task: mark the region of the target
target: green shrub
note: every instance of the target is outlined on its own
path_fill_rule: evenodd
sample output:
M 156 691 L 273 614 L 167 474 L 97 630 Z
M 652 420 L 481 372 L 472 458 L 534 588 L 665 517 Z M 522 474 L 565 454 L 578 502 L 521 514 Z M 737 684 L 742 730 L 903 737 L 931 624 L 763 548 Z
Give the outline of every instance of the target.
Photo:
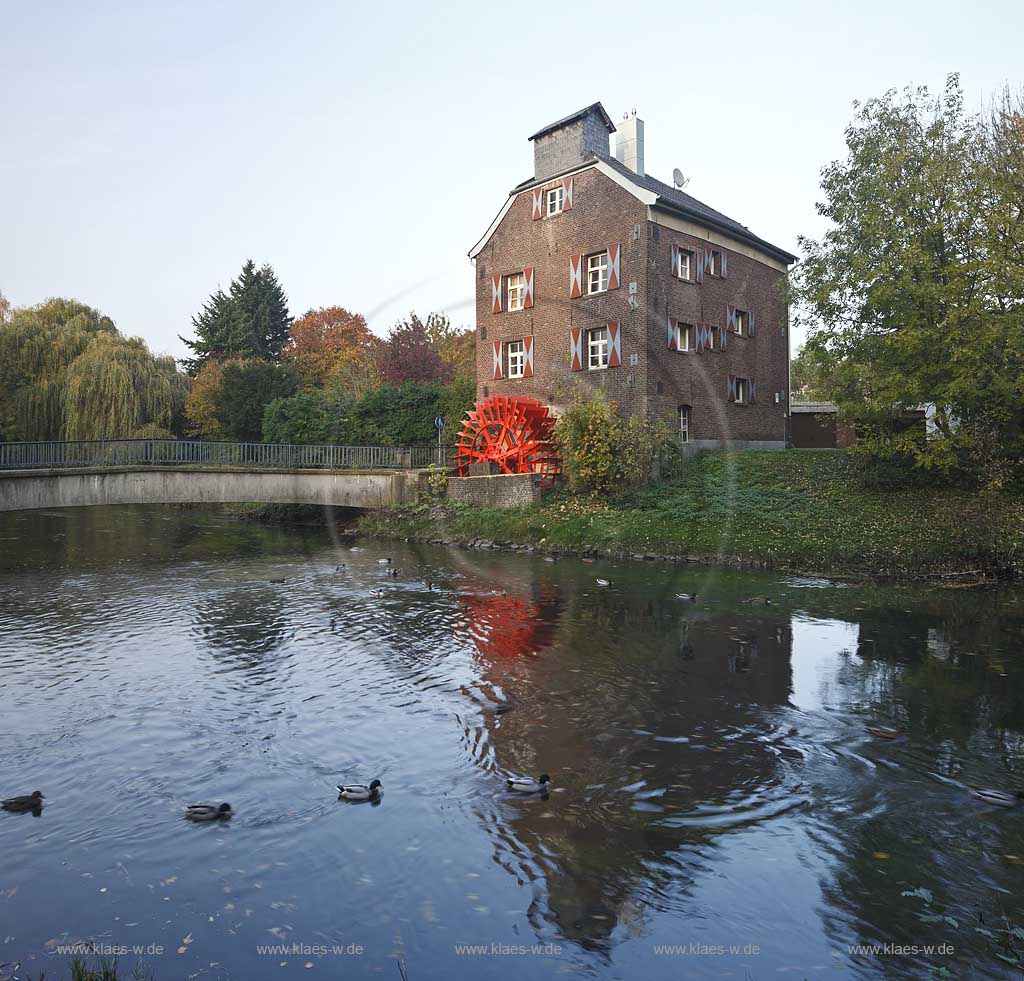
M 581 397 L 574 400 L 558 420 L 556 432 L 565 472 L 572 490 L 579 493 L 607 496 L 615 496 L 649 483 L 653 476 L 655 464 L 663 450 L 670 444 L 671 436 L 664 425 L 647 421 L 639 417 L 621 417 L 615 404 L 599 391 L 587 398 Z

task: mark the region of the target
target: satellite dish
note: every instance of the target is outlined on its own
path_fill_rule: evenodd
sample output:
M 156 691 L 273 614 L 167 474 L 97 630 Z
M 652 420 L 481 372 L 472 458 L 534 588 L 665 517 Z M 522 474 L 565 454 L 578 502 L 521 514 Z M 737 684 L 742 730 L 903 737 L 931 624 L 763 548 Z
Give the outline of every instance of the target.
M 674 185 L 678 188 L 684 187 L 688 180 L 684 176 L 681 170 L 678 167 L 673 169 L 673 179 Z

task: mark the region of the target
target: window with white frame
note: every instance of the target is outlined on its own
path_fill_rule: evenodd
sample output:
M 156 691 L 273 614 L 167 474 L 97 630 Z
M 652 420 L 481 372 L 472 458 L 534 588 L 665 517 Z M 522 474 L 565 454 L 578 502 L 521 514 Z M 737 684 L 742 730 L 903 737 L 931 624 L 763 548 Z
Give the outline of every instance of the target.
M 607 250 L 587 256 L 587 295 L 607 291 L 609 274 L 609 258 Z
M 693 277 L 694 261 L 694 252 L 682 249 L 678 249 L 678 258 L 677 277 L 684 280 L 691 280 Z
M 524 309 L 525 289 L 525 278 L 523 273 L 515 273 L 506 277 L 506 282 L 507 302 L 506 309 L 510 312 L 518 311 Z
M 594 370 L 608 367 L 609 355 L 609 339 L 607 326 L 592 329 L 587 332 L 588 360 L 588 370 Z
M 712 276 L 721 276 L 722 259 L 721 252 L 716 250 L 712 250 L 706 262 L 705 269 L 705 274 Z
M 748 333 L 749 325 L 749 314 L 745 311 L 735 310 L 735 333 L 740 336 L 744 336 Z
M 507 378 L 520 378 L 524 377 L 525 360 L 525 349 L 523 340 L 517 340 L 506 343 L 507 369 Z
M 681 442 L 685 443 L 689 442 L 690 419 L 691 407 L 686 405 L 681 405 L 678 409 L 678 413 L 680 436 Z
M 736 377 L 735 382 L 735 402 L 743 404 L 748 403 L 749 399 L 749 379 Z
M 676 343 L 677 350 L 682 351 L 687 351 L 691 350 L 694 339 L 694 325 L 678 322 L 676 328 L 677 332 Z
M 562 185 L 548 189 L 546 193 L 546 215 L 551 216 L 559 213 L 563 210 L 564 196 L 564 189 Z

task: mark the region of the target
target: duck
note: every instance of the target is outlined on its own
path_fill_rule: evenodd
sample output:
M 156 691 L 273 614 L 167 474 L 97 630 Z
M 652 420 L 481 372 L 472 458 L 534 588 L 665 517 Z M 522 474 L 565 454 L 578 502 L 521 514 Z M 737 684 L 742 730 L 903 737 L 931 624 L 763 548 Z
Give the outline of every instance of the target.
M 335 572 L 338 573 L 342 572 L 346 570 L 346 564 L 342 563 L 342 564 L 336 566 Z
M 771 605 L 771 601 L 769 598 L 761 596 L 755 596 L 744 601 L 745 603 L 750 604 Z
M 191 805 L 186 808 L 186 819 L 196 822 L 206 822 L 230 818 L 233 812 L 230 804 L 225 802 L 217 806 L 205 804 Z
M 524 793 L 547 793 L 551 781 L 548 774 L 543 773 L 535 780 L 528 777 L 508 777 L 507 780 L 508 789 Z
M 1013 807 L 1018 805 L 1024 798 L 1024 791 L 1009 792 L 990 789 L 979 789 L 975 790 L 971 790 L 971 795 L 975 798 L 986 803 L 1004 807 Z
M 599 587 L 608 587 L 612 585 L 611 581 L 606 579 L 601 578 L 597 578 L 596 582 Z
M 393 560 L 389 557 L 385 557 L 387 558 L 382 558 L 377 560 L 378 564 L 382 565 L 386 565 L 390 564 Z
M 385 594 L 385 589 L 378 588 L 371 591 L 371 595 L 376 598 L 382 598 Z
M 399 576 L 400 570 L 396 568 L 390 568 L 386 571 L 386 575 L 390 577 L 396 578 Z
M 375 800 L 380 797 L 382 790 L 382 785 L 380 779 L 375 779 L 368 785 L 338 785 L 337 788 L 340 798 L 355 801 L 360 801 Z
M 865 725 L 865 731 L 869 734 L 881 739 L 892 740 L 901 736 L 902 732 L 898 729 L 886 726 L 876 725 Z
M 697 594 L 695 593 L 691 594 L 687 593 L 676 593 L 675 596 L 678 599 L 683 601 L 694 602 L 697 600 Z
M 0 808 L 7 811 L 16 812 L 25 812 L 40 809 L 43 805 L 44 796 L 40 791 L 36 790 L 30 795 L 14 797 L 0 801 Z

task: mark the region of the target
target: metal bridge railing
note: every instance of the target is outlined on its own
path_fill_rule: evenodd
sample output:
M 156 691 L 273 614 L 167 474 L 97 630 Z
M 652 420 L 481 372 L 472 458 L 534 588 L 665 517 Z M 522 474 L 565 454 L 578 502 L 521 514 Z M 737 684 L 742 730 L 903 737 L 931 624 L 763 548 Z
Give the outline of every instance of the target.
M 341 470 L 350 469 L 409 469 L 448 465 L 451 448 L 444 446 L 397 447 L 213 442 L 190 440 L 151 439 L 117 440 L 0 442 L 0 470 L 161 465 L 177 466 L 192 465 Z

